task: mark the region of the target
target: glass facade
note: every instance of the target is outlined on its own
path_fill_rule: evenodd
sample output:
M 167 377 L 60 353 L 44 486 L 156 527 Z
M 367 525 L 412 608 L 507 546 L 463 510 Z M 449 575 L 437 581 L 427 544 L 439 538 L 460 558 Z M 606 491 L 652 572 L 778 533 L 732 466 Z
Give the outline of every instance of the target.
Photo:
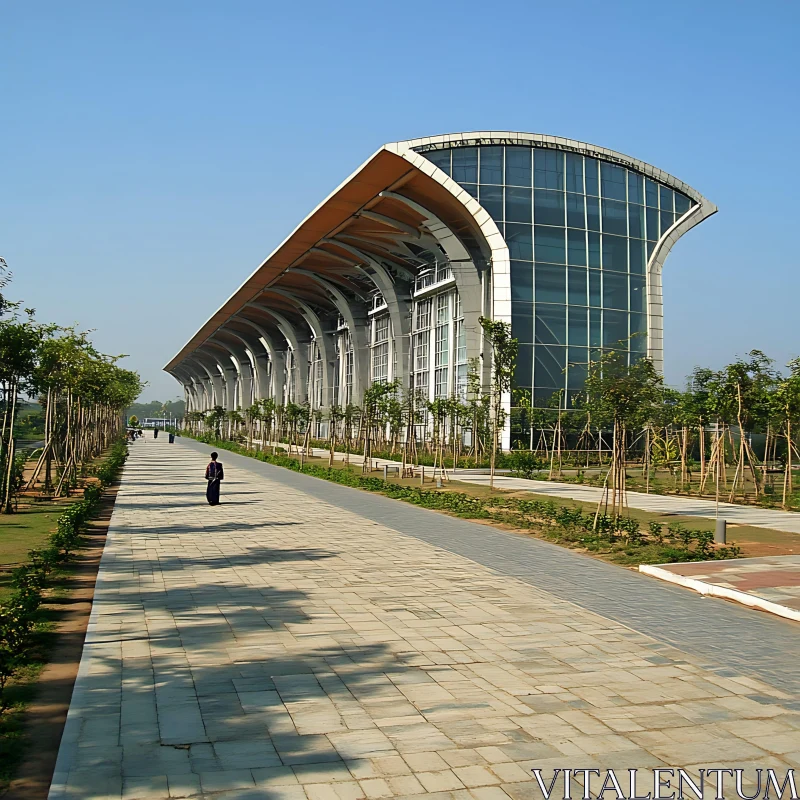
M 508 244 L 511 261 L 512 335 L 520 341 L 514 386 L 530 392 L 535 406 L 549 405 L 555 393 L 564 391 L 568 407 L 575 392 L 581 388 L 589 359 L 596 359 L 604 348 L 624 349 L 633 360 L 647 353 L 646 264 L 658 240 L 693 204 L 688 197 L 623 166 L 573 153 L 540 147 L 517 145 L 493 145 L 432 150 L 423 154 L 471 193 L 494 219 Z

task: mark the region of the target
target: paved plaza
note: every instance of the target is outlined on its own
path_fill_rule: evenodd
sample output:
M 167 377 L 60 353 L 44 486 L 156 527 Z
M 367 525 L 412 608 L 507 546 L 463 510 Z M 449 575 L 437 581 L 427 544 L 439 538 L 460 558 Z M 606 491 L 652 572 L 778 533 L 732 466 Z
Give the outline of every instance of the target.
M 203 473 L 210 448 L 182 439 L 170 446 L 164 437 L 136 442 L 125 470 L 100 571 L 90 626 L 50 796 L 53 800 L 99 798 L 293 798 L 314 800 L 403 797 L 498 799 L 541 797 L 530 769 L 737 766 L 800 768 L 800 626 L 692 593 L 531 538 L 431 512 L 222 452 L 226 475 L 219 508 L 205 504 Z

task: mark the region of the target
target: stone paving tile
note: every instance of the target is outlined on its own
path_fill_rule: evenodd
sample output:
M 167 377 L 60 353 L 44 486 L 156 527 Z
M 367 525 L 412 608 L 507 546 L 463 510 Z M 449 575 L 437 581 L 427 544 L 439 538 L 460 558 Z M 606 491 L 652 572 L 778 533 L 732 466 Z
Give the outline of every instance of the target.
M 661 663 L 659 652 L 666 644 L 696 657 L 707 673 L 724 674 L 732 669 L 737 674 L 753 675 L 795 697 L 800 697 L 800 631 L 794 623 L 754 612 L 725 601 L 705 599 L 691 592 L 536 539 L 439 514 L 432 525 L 430 511 L 272 466 L 247 457 L 226 453 L 229 466 L 315 496 L 319 500 L 471 560 L 613 620 L 655 639 L 644 646 L 652 663 Z M 206 454 L 208 448 L 192 440 L 179 439 L 181 446 Z M 781 641 L 781 648 L 763 647 L 764 641 Z M 403 663 L 417 664 L 417 657 L 403 654 Z
M 202 475 L 205 459 L 191 448 L 151 440 L 135 444 L 125 472 L 104 554 L 84 653 L 51 791 L 50 798 L 306 798 L 314 800 L 425 796 L 482 800 L 535 797 L 530 770 L 571 766 L 613 768 L 698 765 L 729 762 L 797 767 L 800 709 L 791 695 L 759 677 L 667 645 L 543 589 L 403 533 L 276 479 L 229 467 L 220 507 L 204 505 Z M 428 525 L 444 518 L 427 512 Z

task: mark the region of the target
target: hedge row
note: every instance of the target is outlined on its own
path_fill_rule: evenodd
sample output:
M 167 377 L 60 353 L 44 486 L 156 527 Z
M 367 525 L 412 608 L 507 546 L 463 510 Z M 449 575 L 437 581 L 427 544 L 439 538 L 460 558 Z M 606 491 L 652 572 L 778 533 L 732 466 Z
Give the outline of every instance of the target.
M 578 507 L 560 506 L 550 500 L 531 500 L 504 497 L 480 498 L 459 492 L 429 490 L 386 481 L 381 478 L 355 474 L 350 470 L 325 467 L 313 464 L 301 465 L 298 459 L 284 455 L 250 450 L 235 442 L 212 440 L 202 436 L 201 440 L 213 446 L 326 480 L 374 492 L 427 508 L 442 510 L 464 518 L 477 519 L 490 519 L 519 527 L 538 528 L 551 531 L 570 543 L 594 549 L 602 545 L 622 544 L 629 548 L 640 548 L 657 545 L 663 548 L 660 554 L 664 561 L 688 561 L 733 558 L 739 555 L 740 549 L 734 545 L 730 547 L 713 548 L 713 532 L 687 528 L 678 522 L 667 525 L 653 521 L 642 531 L 639 520 L 629 517 L 585 513 Z
M 56 531 L 49 536 L 46 545 L 29 551 L 29 561 L 11 572 L 12 595 L 0 605 L 0 714 L 7 708 L 5 689 L 8 682 L 28 660 L 32 643 L 32 635 L 38 619 L 38 611 L 42 601 L 42 592 L 47 587 L 54 570 L 69 559 L 80 544 L 81 535 L 88 520 L 97 512 L 104 489 L 113 482 L 127 458 L 127 446 L 123 440 L 113 445 L 108 456 L 94 472 L 99 482 L 85 487 L 82 500 L 71 505 L 58 517 Z

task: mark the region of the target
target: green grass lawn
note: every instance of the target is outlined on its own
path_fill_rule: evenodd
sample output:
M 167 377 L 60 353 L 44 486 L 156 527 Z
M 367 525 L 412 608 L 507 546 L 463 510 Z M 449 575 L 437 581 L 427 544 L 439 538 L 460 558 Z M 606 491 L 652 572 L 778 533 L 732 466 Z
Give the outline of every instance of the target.
M 21 507 L 17 513 L 9 515 L 0 515 L 0 601 L 2 601 L 8 592 L 8 583 L 12 569 L 28 560 L 27 554 L 30 549 L 41 546 L 50 534 L 56 530 L 57 520 L 60 515 L 70 503 L 70 501 L 33 503 L 28 507 Z M 73 502 L 80 498 L 76 497 Z

